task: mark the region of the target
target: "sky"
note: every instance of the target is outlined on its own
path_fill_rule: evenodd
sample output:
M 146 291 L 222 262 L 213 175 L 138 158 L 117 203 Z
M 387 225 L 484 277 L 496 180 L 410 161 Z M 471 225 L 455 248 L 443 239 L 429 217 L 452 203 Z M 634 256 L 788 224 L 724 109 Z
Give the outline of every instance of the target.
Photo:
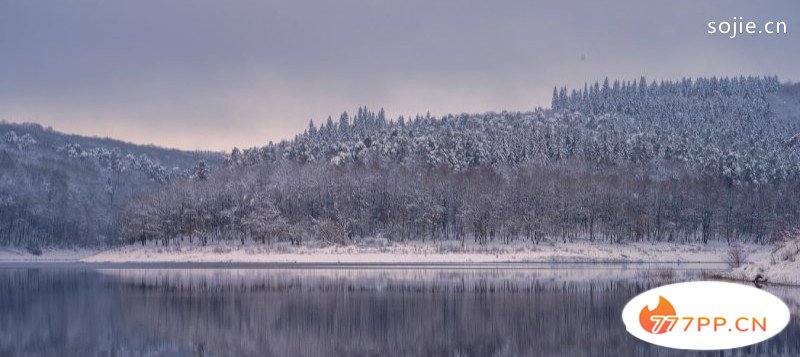
M 0 0 L 0 119 L 15 122 L 36 122 L 64 132 L 110 137 L 138 143 L 193 150 L 226 150 L 292 138 L 313 119 L 318 123 L 364 105 L 374 109 L 385 108 L 387 116 L 497 111 L 525 111 L 549 104 L 553 86 L 583 87 L 583 83 L 604 79 L 667 79 L 714 75 L 778 75 L 781 80 L 800 81 L 800 1 L 689 0 L 657 1 L 485 0 L 316 0 L 255 1 L 179 0 Z M 735 39 L 707 33 L 708 21 L 731 21 L 734 16 L 760 24 L 770 20 L 787 22 L 788 34 L 739 36 Z

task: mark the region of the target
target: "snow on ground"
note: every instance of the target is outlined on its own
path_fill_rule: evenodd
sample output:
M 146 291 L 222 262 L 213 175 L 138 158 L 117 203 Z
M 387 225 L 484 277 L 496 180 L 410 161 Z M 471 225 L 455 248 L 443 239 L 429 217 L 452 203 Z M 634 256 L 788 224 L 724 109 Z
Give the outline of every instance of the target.
M 307 245 L 298 247 L 280 243 L 269 246 L 256 244 L 241 245 L 228 243 L 204 246 L 192 245 L 174 246 L 132 245 L 115 248 L 84 258 L 82 262 L 100 263 L 155 262 L 254 263 L 339 263 L 345 264 L 376 263 L 489 263 L 512 262 L 722 262 L 729 247 L 722 243 L 696 244 L 646 243 L 615 244 L 582 242 L 578 243 L 543 243 L 535 246 L 529 242 L 519 242 L 508 245 L 496 243 L 485 245 L 469 244 L 462 248 L 458 242 L 419 243 L 393 243 L 383 240 L 375 240 L 371 243 L 363 245 L 337 246 Z M 755 255 L 768 254 L 768 248 L 761 246 L 747 246 Z
M 745 263 L 729 272 L 722 275 L 731 279 L 752 281 L 759 274 L 768 279 L 770 283 L 775 283 L 791 285 L 800 285 L 800 231 L 778 243 L 766 254 L 760 254 L 754 255 L 750 254 L 745 257 Z
M 50 262 L 54 263 L 63 262 L 75 262 L 97 253 L 97 250 L 83 249 L 43 249 L 42 254 L 38 255 L 32 254 L 23 248 L 4 247 L 0 247 L 0 262 L 26 262 Z

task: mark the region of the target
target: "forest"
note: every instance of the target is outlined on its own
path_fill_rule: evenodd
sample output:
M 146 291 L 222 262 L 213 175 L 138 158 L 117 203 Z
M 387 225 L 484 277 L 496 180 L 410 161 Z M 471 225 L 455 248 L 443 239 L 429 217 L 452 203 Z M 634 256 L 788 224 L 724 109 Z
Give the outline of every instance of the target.
M 554 88 L 551 107 L 531 111 L 387 118 L 385 112 L 359 108 L 353 116 L 345 112 L 318 125 L 311 120 L 306 130 L 293 139 L 242 150 L 234 148 L 219 169 L 210 170 L 201 160 L 192 172 L 131 198 L 118 209 L 117 243 L 202 244 L 221 241 L 270 243 L 280 241 L 298 245 L 310 239 L 333 244 L 349 244 L 377 236 L 393 241 L 434 242 L 444 240 L 484 243 L 593 241 L 614 244 L 635 241 L 706 243 L 710 241 L 770 243 L 786 230 L 800 226 L 800 85 L 780 82 L 777 77 L 703 78 L 656 82 L 606 80 L 576 89 Z
M 209 167 L 220 166 L 223 160 L 223 154 L 203 152 L 187 152 L 150 146 L 136 145 L 111 139 L 69 135 L 32 123 L 15 124 L 0 121 L 0 246 L 21 246 L 37 253 L 42 246 L 74 247 L 79 246 L 105 246 L 117 240 L 119 211 L 133 198 L 146 191 L 156 190 L 183 177 L 189 177 L 198 160 L 207 160 Z

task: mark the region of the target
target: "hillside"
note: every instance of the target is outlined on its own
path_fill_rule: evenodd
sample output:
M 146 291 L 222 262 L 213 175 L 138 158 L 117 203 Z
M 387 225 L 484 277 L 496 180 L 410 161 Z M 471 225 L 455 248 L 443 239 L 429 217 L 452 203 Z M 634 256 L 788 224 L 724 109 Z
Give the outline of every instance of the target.
M 231 159 L 240 166 L 286 158 L 295 162 L 329 162 L 337 165 L 355 162 L 393 162 L 408 166 L 445 167 L 457 171 L 473 167 L 531 162 L 547 165 L 569 162 L 598 167 L 622 167 L 646 172 L 655 177 L 683 175 L 689 171 L 723 178 L 732 183 L 762 183 L 795 180 L 800 174 L 800 151 L 788 146 L 794 134 L 800 134 L 797 86 L 780 85 L 776 78 L 750 78 L 684 80 L 679 82 L 641 83 L 632 82 L 596 83 L 568 95 L 566 87 L 554 92 L 553 109 L 541 109 L 525 113 L 495 113 L 448 115 L 440 118 L 423 117 L 387 119 L 382 111 L 376 114 L 361 107 L 352 119 L 345 111 L 336 123 L 330 118 L 318 128 L 312 122 L 307 130 L 291 141 L 232 153 Z
M 35 124 L 15 124 L 0 121 L 0 245 L 31 246 L 48 245 L 67 246 L 104 244 L 115 237 L 118 209 L 127 201 L 145 191 L 155 189 L 177 178 L 187 176 L 198 160 L 204 160 L 212 166 L 219 166 L 223 158 L 222 154 L 186 152 L 150 146 L 142 146 L 111 139 L 86 137 L 61 133 Z
M 387 118 L 383 111 L 373 112 L 365 108 L 310 127 L 292 140 L 223 154 L 181 151 L 59 133 L 35 124 L 0 124 L 0 245 L 29 246 L 90 246 L 118 242 L 226 241 L 287 242 L 298 245 L 307 240 L 346 244 L 381 237 L 394 241 L 474 240 L 478 245 L 491 241 L 569 242 L 585 240 L 613 243 L 632 241 L 703 243 L 711 241 L 767 243 L 800 223 L 800 85 L 780 83 L 776 77 L 690 78 L 675 82 L 605 81 L 574 90 L 555 88 L 552 107 L 532 111 Z
M 687 243 L 712 241 L 766 243 L 775 240 L 785 229 L 800 225 L 800 157 L 797 85 L 783 84 L 775 77 L 708 78 L 660 82 L 607 80 L 570 91 L 566 88 L 554 90 L 552 108 L 523 112 L 511 112 L 387 118 L 382 110 L 376 113 L 360 107 L 354 116 L 344 113 L 335 122 L 331 117 L 318 126 L 311 121 L 307 130 L 291 140 L 243 150 L 234 149 L 227 159 L 227 169 L 216 171 L 205 180 L 180 182 L 152 195 L 144 195 L 126 207 L 120 238 L 127 242 L 161 242 L 225 240 L 269 242 L 278 240 L 299 244 L 306 239 L 347 244 L 379 236 L 395 241 L 473 240 L 480 244 L 491 241 L 568 242 L 586 240 L 612 243 L 645 241 Z

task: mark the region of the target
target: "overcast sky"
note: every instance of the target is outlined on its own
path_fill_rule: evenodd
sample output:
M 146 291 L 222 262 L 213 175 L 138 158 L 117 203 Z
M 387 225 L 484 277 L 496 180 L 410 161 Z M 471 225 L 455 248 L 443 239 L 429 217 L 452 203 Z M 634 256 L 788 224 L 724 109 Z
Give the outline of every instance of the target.
M 548 105 L 553 85 L 579 86 L 606 77 L 636 80 L 641 74 L 653 79 L 706 75 L 778 74 L 782 80 L 800 80 L 800 1 L 652 1 L 418 0 L 221 1 L 213 0 L 80 0 L 76 1 L 0 0 L 0 120 L 37 122 L 63 131 L 187 149 L 228 150 L 234 146 L 247 147 L 290 137 L 303 129 L 311 118 L 318 122 L 359 106 L 384 107 L 390 117 L 429 112 L 436 114 L 530 109 Z M 729 20 L 735 15 L 754 21 L 787 21 L 789 34 L 740 36 L 736 39 L 706 34 L 708 21 Z

